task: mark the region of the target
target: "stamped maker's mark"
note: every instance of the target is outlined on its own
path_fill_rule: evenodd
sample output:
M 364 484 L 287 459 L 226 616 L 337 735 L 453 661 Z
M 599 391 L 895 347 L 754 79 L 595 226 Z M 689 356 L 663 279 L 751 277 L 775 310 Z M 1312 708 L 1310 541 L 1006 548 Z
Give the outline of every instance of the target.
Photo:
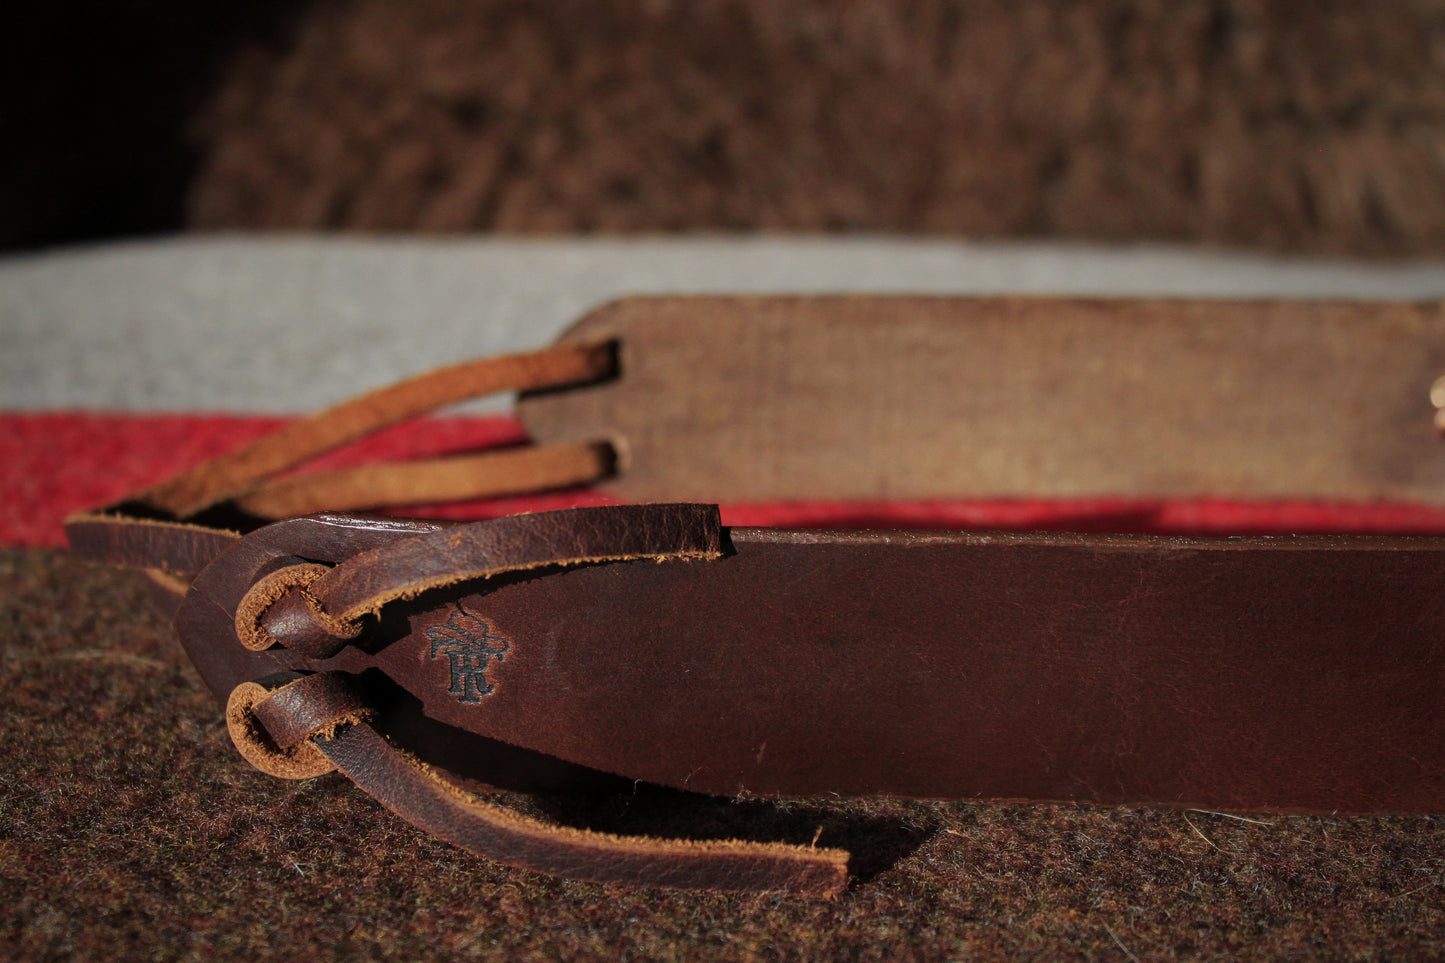
M 467 612 L 458 605 L 445 624 L 429 626 L 424 633 L 430 644 L 430 659 L 435 660 L 445 655 L 449 662 L 450 674 L 449 692 L 462 704 L 475 704 L 495 689 L 485 676 L 493 659 L 501 661 L 510 647 L 510 640 L 499 634 L 488 620 Z

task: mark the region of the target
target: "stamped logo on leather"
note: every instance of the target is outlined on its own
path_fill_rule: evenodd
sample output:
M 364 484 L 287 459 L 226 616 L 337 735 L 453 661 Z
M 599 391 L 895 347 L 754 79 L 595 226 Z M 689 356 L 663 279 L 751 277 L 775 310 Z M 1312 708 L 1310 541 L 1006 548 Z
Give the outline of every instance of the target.
M 446 623 L 428 627 L 424 633 L 429 643 L 430 659 L 435 661 L 445 657 L 449 662 L 450 678 L 449 692 L 462 704 L 475 704 L 495 689 L 486 676 L 493 660 L 501 661 L 510 647 L 510 640 L 503 636 L 489 620 L 465 611 L 459 604 Z

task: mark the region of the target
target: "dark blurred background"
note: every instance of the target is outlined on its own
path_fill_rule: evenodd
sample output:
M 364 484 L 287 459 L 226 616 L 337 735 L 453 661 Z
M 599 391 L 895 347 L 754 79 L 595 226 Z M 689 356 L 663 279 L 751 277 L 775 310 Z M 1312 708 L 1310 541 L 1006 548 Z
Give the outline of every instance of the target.
M 1264 250 L 1380 256 L 1437 256 L 1445 252 L 1445 5 L 1435 0 L 1049 0 L 1042 2 L 747 0 L 473 0 L 318 0 L 314 2 L 134 0 L 109 4 L 33 3 L 7 15 L 0 114 L 0 247 L 12 249 L 172 230 L 273 229 L 451 232 L 863 231 L 971 237 L 1201 242 Z

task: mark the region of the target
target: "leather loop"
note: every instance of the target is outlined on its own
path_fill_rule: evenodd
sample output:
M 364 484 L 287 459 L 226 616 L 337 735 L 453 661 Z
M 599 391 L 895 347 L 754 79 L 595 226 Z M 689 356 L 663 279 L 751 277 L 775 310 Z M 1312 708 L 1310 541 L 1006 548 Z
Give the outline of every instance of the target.
M 266 697 L 257 701 L 252 707 L 255 718 L 262 724 L 271 740 L 278 748 L 286 750 L 314 737 L 333 735 L 341 726 L 363 722 L 376 714 L 349 674 L 331 671 L 301 677 L 269 692 Z
M 363 628 L 360 624 L 342 622 L 327 615 L 307 588 L 330 570 L 327 566 L 316 564 L 297 564 L 283 567 L 258 579 L 238 605 L 235 621 L 237 637 L 243 646 L 254 651 L 263 651 L 279 644 L 315 658 L 324 658 L 337 652 L 350 640 L 358 636 Z

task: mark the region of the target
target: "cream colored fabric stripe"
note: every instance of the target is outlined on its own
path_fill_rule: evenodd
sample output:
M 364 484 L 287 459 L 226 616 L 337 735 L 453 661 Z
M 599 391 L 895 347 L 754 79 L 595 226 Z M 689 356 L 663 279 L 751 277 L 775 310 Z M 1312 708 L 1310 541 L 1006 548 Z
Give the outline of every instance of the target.
M 0 406 L 13 410 L 95 409 L 141 411 L 311 412 L 433 367 L 547 346 L 570 324 L 608 299 L 636 294 L 785 293 L 1010 294 L 1392 300 L 1431 300 L 1445 297 L 1445 263 L 1388 264 L 1325 260 L 1287 260 L 1201 250 L 840 238 L 657 239 L 643 240 L 337 239 L 220 236 L 102 245 L 0 259 Z

